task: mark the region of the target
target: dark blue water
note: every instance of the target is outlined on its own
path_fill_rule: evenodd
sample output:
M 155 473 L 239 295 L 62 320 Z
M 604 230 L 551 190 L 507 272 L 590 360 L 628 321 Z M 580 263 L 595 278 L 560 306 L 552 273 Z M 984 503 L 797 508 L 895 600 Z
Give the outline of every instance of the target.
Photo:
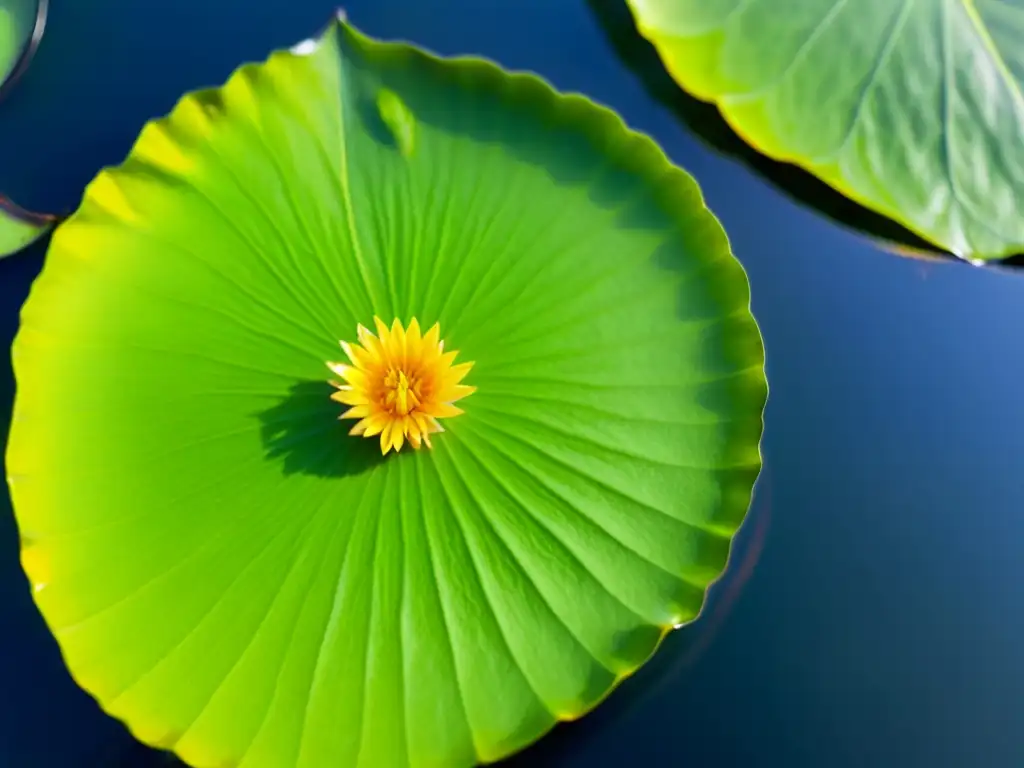
M 550 736 L 511 765 L 581 767 L 665 765 L 699 768 L 782 766 L 789 768 L 1017 768 L 1024 764 L 1024 554 L 1024 399 L 1018 394 L 1024 374 L 1024 280 L 1014 275 L 898 258 L 796 204 L 743 167 L 712 152 L 654 100 L 616 55 L 587 4 L 579 0 L 354 0 L 346 5 L 351 20 L 373 36 L 408 38 L 443 53 L 481 53 L 509 67 L 536 70 L 563 89 L 580 91 L 617 109 L 632 126 L 654 136 L 674 160 L 697 177 L 751 276 L 755 312 L 765 335 L 771 391 L 765 440 L 766 467 L 743 546 L 764 551 L 730 610 L 672 636 L 658 657 L 591 716 Z M 236 65 L 307 37 L 323 26 L 333 5 L 320 0 L 53 0 L 48 33 L 26 78 L 0 108 L 0 188 L 28 207 L 69 211 L 100 166 L 121 160 L 144 121 L 167 111 L 183 91 L 222 82 Z M 144 768 L 165 764 L 158 754 L 138 746 L 73 685 L 32 604 L 17 562 L 16 534 L 5 497 L 0 500 L 0 768 Z M 43 258 L 41 247 L 0 264 L 0 340 L 6 346 L 15 333 L 18 308 Z M 13 385 L 6 358 L 0 361 L 0 426 L 5 432 Z M 718 594 L 715 607 L 730 608 L 727 592 L 745 575 L 737 572 Z

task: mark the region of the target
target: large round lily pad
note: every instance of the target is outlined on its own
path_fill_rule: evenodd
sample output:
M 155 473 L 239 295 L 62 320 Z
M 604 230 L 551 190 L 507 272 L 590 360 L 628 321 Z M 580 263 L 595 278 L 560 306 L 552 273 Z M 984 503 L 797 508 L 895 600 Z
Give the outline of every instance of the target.
M 764 154 L 803 166 L 852 199 L 895 220 L 939 246 L 961 256 L 978 259 L 997 258 L 1024 251 L 1024 141 L 1024 0 L 646 0 L 629 0 L 642 33 L 654 43 L 676 82 L 699 98 L 716 102 L 735 130 Z
M 241 69 L 221 88 L 187 95 L 168 117 L 146 126 L 126 162 L 93 180 L 78 211 L 55 232 L 46 264 L 27 302 L 13 354 L 18 389 L 7 463 L 27 574 L 74 677 L 143 741 L 172 749 L 201 767 L 464 766 L 505 756 L 592 707 L 651 654 L 666 631 L 697 616 L 708 584 L 720 574 L 758 472 L 765 385 L 761 339 L 749 309 L 748 281 L 692 179 L 608 110 L 477 58 L 440 60 L 406 44 L 375 43 L 339 20 L 321 38 Z M 474 364 L 464 383 L 476 388 L 428 447 L 382 453 L 379 441 L 350 435 L 326 368 L 374 317 L 439 331 L 447 349 Z

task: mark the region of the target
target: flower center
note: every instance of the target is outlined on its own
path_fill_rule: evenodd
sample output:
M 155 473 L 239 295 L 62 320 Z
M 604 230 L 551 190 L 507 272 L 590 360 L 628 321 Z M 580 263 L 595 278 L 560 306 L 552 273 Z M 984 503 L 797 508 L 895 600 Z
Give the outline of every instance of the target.
M 397 415 L 404 416 L 421 404 L 420 382 L 419 377 L 409 377 L 402 369 L 390 368 L 384 380 L 384 392 L 383 404 L 386 409 Z
M 331 399 L 349 406 L 340 419 L 359 419 L 348 434 L 369 437 L 379 436 L 382 455 L 399 450 L 407 444 L 418 450 L 423 445 L 431 447 L 430 435 L 445 431 L 437 420 L 460 415 L 463 411 L 452 403 L 476 392 L 475 387 L 460 383 L 472 367 L 472 363 L 453 364 L 457 351 L 445 352 L 437 323 L 424 334 L 416 319 L 411 320 L 407 331 L 396 318 L 390 328 L 376 317 L 377 337 L 361 325 L 356 326 L 359 344 L 340 343 L 350 363 L 328 362 L 329 369 L 344 381 L 330 381 L 338 391 L 331 395 Z

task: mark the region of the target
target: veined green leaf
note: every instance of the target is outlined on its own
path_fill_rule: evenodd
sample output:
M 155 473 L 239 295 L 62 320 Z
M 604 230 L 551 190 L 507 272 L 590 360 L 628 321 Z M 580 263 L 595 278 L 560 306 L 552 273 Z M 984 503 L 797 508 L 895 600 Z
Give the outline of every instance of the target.
M 7 198 L 0 196 L 0 259 L 18 252 L 26 248 L 48 232 L 53 226 L 56 220 L 53 216 L 34 213 L 21 208 Z
M 46 264 L 28 299 L 13 354 L 18 391 L 7 459 L 8 477 L 34 596 L 76 679 L 143 741 L 172 749 L 198 767 L 463 766 L 501 758 L 538 738 L 558 720 L 580 717 L 649 657 L 666 631 L 697 616 L 708 584 L 721 573 L 760 466 L 759 444 L 766 390 L 761 339 L 750 311 L 747 278 L 691 178 L 609 110 L 478 58 L 439 59 L 407 44 L 376 43 L 338 20 L 319 40 L 241 68 L 222 88 L 187 95 L 168 117 L 147 125 L 124 165 L 102 172 L 88 187 L 81 208 L 55 232 Z M 475 365 L 467 382 L 478 388 L 428 449 L 381 456 L 377 441 L 348 436 L 324 366 L 373 317 L 440 324 L 447 346 Z
M 967 259 L 991 259 L 1024 252 L 1024 143 L 1024 0 L 629 0 L 642 33 L 656 45 L 667 68 L 681 86 L 703 100 L 714 101 L 737 132 L 765 155 L 803 166 L 852 199 L 895 220 L 935 244 Z

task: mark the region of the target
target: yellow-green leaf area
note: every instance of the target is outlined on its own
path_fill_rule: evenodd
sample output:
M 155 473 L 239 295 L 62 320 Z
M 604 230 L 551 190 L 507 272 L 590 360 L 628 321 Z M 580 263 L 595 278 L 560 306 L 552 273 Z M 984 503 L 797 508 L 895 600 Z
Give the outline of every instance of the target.
M 319 40 L 238 70 L 223 87 L 186 95 L 169 116 L 146 125 L 127 160 L 90 183 L 80 209 L 55 231 L 45 265 L 26 303 L 13 355 L 18 388 L 7 459 L 8 479 L 35 598 L 77 681 L 142 741 L 172 749 L 197 768 L 458 767 L 497 760 L 538 739 L 559 720 L 582 716 L 649 657 L 666 631 L 697 616 L 709 583 L 721 573 L 760 466 L 759 444 L 766 393 L 761 339 L 750 311 L 747 279 L 693 180 L 609 110 L 478 58 L 440 59 L 407 44 L 379 43 L 336 21 Z M 445 349 L 474 364 L 463 382 L 475 388 L 425 447 L 382 453 L 380 441 L 351 436 L 327 368 L 375 317 L 410 328 L 441 329 Z M 461 372 L 444 379 L 460 394 Z
M 801 165 L 852 199 L 891 218 L 935 244 L 967 259 L 994 259 L 1024 251 L 1024 142 L 1024 0 L 629 0 L 641 32 L 656 45 L 669 72 L 681 86 L 701 99 L 715 102 L 731 125 L 754 147 L 773 158 Z

